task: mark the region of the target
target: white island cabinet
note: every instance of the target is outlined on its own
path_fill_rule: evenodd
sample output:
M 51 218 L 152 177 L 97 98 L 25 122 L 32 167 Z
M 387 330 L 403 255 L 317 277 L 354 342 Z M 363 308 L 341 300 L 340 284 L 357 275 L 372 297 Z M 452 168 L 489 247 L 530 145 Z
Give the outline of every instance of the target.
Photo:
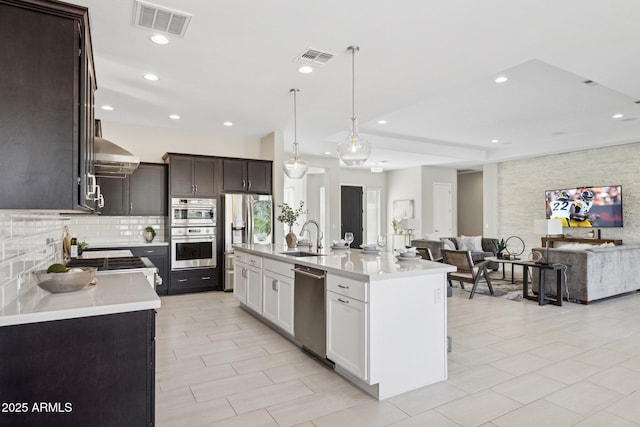
M 364 254 L 359 249 L 347 252 L 331 251 L 316 256 L 298 257 L 279 252 L 270 245 L 236 245 L 236 275 L 235 294 L 244 306 L 259 313 L 266 323 L 296 341 L 293 333 L 295 282 L 292 270 L 295 264 L 322 270 L 326 272 L 326 359 L 334 364 L 334 370 L 379 399 L 384 399 L 447 379 L 447 346 L 446 273 L 455 270 L 454 266 L 422 260 L 398 261 L 391 252 L 374 255 Z M 252 283 L 252 274 L 261 276 L 261 286 L 259 292 Z

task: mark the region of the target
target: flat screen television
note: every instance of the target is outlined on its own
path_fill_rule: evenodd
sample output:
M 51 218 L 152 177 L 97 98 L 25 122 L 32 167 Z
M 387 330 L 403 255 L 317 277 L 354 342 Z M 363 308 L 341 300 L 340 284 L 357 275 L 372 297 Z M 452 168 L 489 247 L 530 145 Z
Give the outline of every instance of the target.
M 545 191 L 546 213 L 547 219 L 568 216 L 571 209 L 571 220 L 567 219 L 565 226 L 600 227 L 623 227 L 622 190 L 620 185 L 592 187 L 583 187 Z M 592 200 L 588 202 L 589 194 L 592 194 Z

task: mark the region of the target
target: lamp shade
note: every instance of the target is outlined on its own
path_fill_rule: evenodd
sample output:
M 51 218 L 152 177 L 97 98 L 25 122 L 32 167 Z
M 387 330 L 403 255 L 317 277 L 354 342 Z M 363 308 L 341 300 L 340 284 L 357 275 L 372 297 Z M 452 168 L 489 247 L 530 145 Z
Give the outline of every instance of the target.
M 543 219 L 539 220 L 534 220 L 534 233 L 540 235 L 555 235 L 562 234 L 562 221 L 554 219 Z

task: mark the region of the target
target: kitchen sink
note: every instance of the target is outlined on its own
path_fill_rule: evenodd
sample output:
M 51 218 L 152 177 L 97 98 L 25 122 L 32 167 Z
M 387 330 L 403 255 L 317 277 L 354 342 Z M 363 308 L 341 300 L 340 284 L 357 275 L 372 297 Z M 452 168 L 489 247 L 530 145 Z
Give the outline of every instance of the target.
M 296 257 L 309 257 L 320 256 L 324 256 L 324 254 L 317 253 L 313 252 L 297 251 L 289 251 L 287 252 L 280 252 L 280 254 Z

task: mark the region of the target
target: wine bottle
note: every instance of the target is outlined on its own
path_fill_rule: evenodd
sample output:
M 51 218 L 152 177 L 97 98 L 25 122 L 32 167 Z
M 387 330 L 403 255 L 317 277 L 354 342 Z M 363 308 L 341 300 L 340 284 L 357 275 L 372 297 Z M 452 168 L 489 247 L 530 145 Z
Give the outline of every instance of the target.
M 77 238 L 75 232 L 72 236 L 71 240 L 70 251 L 70 257 L 73 258 L 77 258 L 78 256 L 78 243 Z

